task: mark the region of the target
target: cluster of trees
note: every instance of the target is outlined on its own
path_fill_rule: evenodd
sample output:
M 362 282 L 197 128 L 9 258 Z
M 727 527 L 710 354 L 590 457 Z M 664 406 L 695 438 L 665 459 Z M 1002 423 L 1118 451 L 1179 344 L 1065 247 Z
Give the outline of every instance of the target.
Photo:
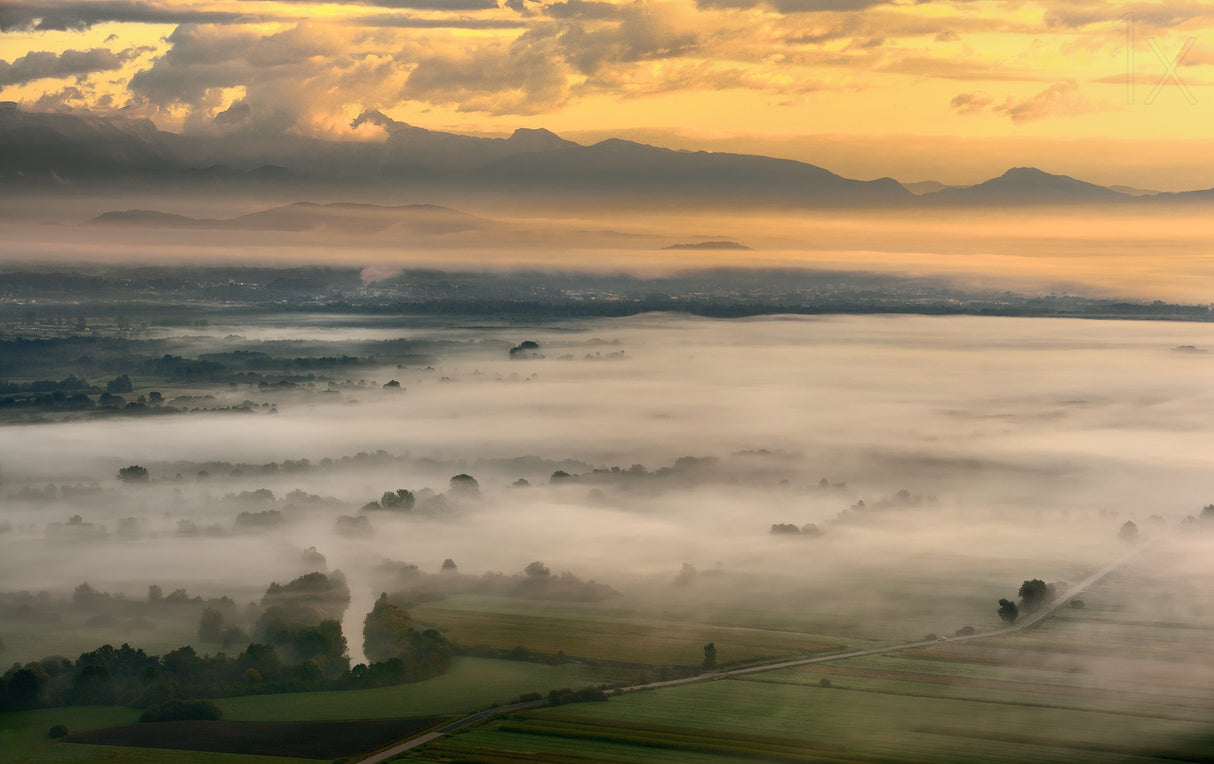
M 294 663 L 284 661 L 272 645 L 253 643 L 237 654 L 199 655 L 192 646 L 184 646 L 160 656 L 148 654 L 124 644 L 117 649 L 108 644 L 82 655 L 75 661 L 56 656 L 12 667 L 0 678 L 0 711 L 21 710 L 48 706 L 116 704 L 145 708 L 168 701 L 204 697 L 220 697 L 263 692 L 286 692 L 370 686 L 348 671 L 332 679 L 325 677 L 317 661 L 311 658 Z
M 550 691 L 547 697 L 548 704 L 552 706 L 574 703 L 589 702 L 606 702 L 609 698 L 604 688 L 600 687 L 591 686 L 578 690 L 563 688 Z
M 439 494 L 428 488 L 423 489 L 417 493 L 403 488 L 385 491 L 378 501 L 372 500 L 360 507 L 364 511 L 388 510 L 399 512 L 411 512 L 416 508 L 419 512 L 427 514 L 441 514 L 448 508 L 447 495 L 456 500 L 474 499 L 480 496 L 479 482 L 472 476 L 467 474 L 458 474 L 449 479 L 449 491 L 445 494 Z
M 99 407 L 105 409 L 124 408 L 134 410 L 163 404 L 163 396 L 159 391 L 140 396 L 138 400 L 129 403 L 121 396 L 134 392 L 134 386 L 128 374 L 123 374 L 105 383 L 104 388 L 91 384 L 84 378 L 73 374 L 61 380 L 38 380 L 26 383 L 17 383 L 0 380 L 0 393 L 11 393 L 0 399 L 0 409 L 29 409 L 51 411 L 90 411 Z M 98 395 L 95 402 L 89 395 Z
M 454 648 L 440 632 L 430 629 L 419 631 L 415 629 L 411 618 L 406 610 L 392 601 L 386 593 L 381 595 L 364 621 L 364 652 L 373 665 L 382 663 L 383 671 L 390 669 L 400 673 L 403 678 L 397 681 L 416 681 L 445 673 L 449 667 Z
M 61 380 L 36 380 L 24 383 L 0 380 L 0 394 L 31 393 L 69 392 L 95 393 L 100 392 L 99 388 L 90 384 L 85 378 L 71 374 Z
M 405 512 L 411 511 L 416 504 L 416 498 L 413 492 L 402 488 L 394 491 L 385 491 L 378 502 L 372 501 L 365 504 L 362 509 L 366 511 L 384 509 Z
M 1018 592 L 1020 604 L 1002 597 L 998 602 L 998 614 L 1001 620 L 1009 624 L 1014 624 L 1022 614 L 1032 614 L 1055 597 L 1055 586 L 1044 582 L 1040 579 L 1032 579 L 1023 582 Z
M 800 527 L 794 524 L 788 523 L 776 523 L 771 525 L 770 533 L 774 535 L 804 535 L 812 537 L 820 536 L 822 532 L 816 524 L 810 523 Z
M 411 604 L 442 599 L 448 595 L 474 593 L 542 600 L 574 602 L 596 602 L 619 594 L 612 586 L 592 580 L 585 580 L 568 571 L 554 573 L 543 561 L 534 561 L 528 564 L 520 574 L 508 575 L 498 572 L 488 572 L 480 576 L 460 574 L 456 563 L 448 557 L 438 574 L 425 574 L 414 564 L 396 561 L 387 561 L 379 566 L 380 581 L 385 585 L 392 588 L 394 601 Z
M 370 663 L 350 667 L 339 619 L 326 617 L 339 602 L 349 603 L 344 578 L 310 574 L 283 586 L 273 584 L 262 601 L 271 603 L 254 631 L 259 640 L 235 654 L 200 655 L 191 645 L 157 656 L 124 644 L 119 649 L 107 644 L 72 661 L 57 655 L 23 665 L 15 664 L 0 678 L 0 711 L 67 705 L 118 704 L 150 709 L 148 716 L 161 720 L 204 717 L 178 715 L 197 712 L 198 705 L 178 701 L 257 693 L 367 688 L 420 680 L 442 674 L 448 669 L 454 647 L 436 630 L 417 631 L 408 612 L 382 595 L 364 623 L 364 645 Z M 212 638 L 222 638 L 226 627 L 222 613 L 208 607 L 199 628 Z
M 885 512 L 911 509 L 922 506 L 934 504 L 937 500 L 935 496 L 914 494 L 905 489 L 901 489 L 891 496 L 869 503 L 860 500 L 847 509 L 840 512 L 834 522 L 842 524 L 863 524 L 878 521 Z
M 311 661 L 322 676 L 333 680 L 349 670 L 346 640 L 341 630 L 340 621 L 350 602 L 350 592 L 344 575 L 338 570 L 328 575 L 320 572 L 312 572 L 283 585 L 272 583 L 260 601 L 262 612 L 253 629 L 253 639 L 272 646 L 291 662 Z
M 225 596 L 206 599 L 199 596 L 192 596 L 182 587 L 165 594 L 159 585 L 153 584 L 149 586 L 146 598 L 142 600 L 98 590 L 87 582 L 83 582 L 73 590 L 71 606 L 76 612 L 92 615 L 124 616 L 128 617 L 170 613 L 178 616 L 189 615 L 191 611 L 196 613 L 207 607 L 215 609 L 226 614 L 235 614 L 237 607 L 232 599 Z
M 519 345 L 512 347 L 509 351 L 509 355 L 510 359 L 530 358 L 540 357 L 540 346 L 537 342 L 529 340 L 524 340 Z

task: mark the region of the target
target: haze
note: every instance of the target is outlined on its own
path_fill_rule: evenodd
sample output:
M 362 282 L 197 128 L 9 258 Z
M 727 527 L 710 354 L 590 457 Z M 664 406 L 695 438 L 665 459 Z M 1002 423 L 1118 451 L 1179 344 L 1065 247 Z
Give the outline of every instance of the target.
M 1146 527 L 1174 526 L 1211 495 L 1212 355 L 1176 350 L 1212 344 L 1207 325 L 957 317 L 775 317 L 728 321 L 646 314 L 626 319 L 440 329 L 412 326 L 327 329 L 324 324 L 263 326 L 257 337 L 348 340 L 384 334 L 451 341 L 454 349 L 426 366 L 365 371 L 366 385 L 327 403 L 281 395 L 276 416 L 221 415 L 10 426 L 0 454 L 9 528 L 0 537 L 0 574 L 11 589 L 67 591 L 82 581 L 137 598 L 151 581 L 208 592 L 245 592 L 299 574 L 301 549 L 314 546 L 349 577 L 356 605 L 368 604 L 378 585 L 372 570 L 384 559 L 409 561 L 433 572 L 449 556 L 467 572 L 517 571 L 535 558 L 622 589 L 671 581 L 683 563 L 761 580 L 765 595 L 848 587 L 853 580 L 890 577 L 909 564 L 925 580 L 964 567 L 977 583 L 1031 568 L 1064 581 L 1118 551 L 1117 528 L 1128 519 Z M 448 477 L 471 473 L 482 485 L 479 499 L 454 500 L 440 516 L 403 519 L 371 513 L 371 536 L 335 533 L 334 519 L 398 487 L 446 492 Z M 261 533 L 232 530 L 237 514 L 252 507 L 221 496 L 264 488 L 280 499 L 295 490 L 337 499 L 337 504 L 287 508 L 288 523 Z M 943 613 L 857 599 L 869 634 L 890 630 L 889 622 L 929 623 Z M 663 478 L 607 474 L 601 480 L 548 485 L 550 474 L 642 465 L 652 474 L 683 457 L 707 458 Z M 770 536 L 769 525 L 814 523 L 826 533 L 808 550 Z M 902 489 L 915 499 L 857 524 L 839 520 L 856 501 L 878 506 Z M 213 462 L 255 465 L 308 459 L 308 470 L 225 474 Z M 215 350 L 258 346 L 238 325 L 209 327 Z M 152 485 L 120 485 L 113 477 L 128 463 L 149 467 Z M 66 491 L 44 501 L 29 496 L 46 485 L 98 487 L 75 500 Z M 543 358 L 510 359 L 506 350 L 524 338 L 539 342 Z M 74 514 L 95 525 L 97 533 L 64 538 L 62 526 Z M 356 634 L 365 608 L 351 607 L 347 631 Z M 120 519 L 134 517 L 136 533 L 117 533 Z M 383 457 L 343 462 L 340 458 L 383 450 Z M 180 535 L 183 520 L 205 531 L 202 536 Z M 392 378 L 406 391 L 381 389 Z

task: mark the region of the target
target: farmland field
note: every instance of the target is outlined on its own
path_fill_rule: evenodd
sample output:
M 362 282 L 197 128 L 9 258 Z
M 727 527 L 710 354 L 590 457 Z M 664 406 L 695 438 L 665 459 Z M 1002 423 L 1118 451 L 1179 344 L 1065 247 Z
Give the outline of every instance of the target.
M 576 687 L 607 681 L 610 675 L 572 663 L 556 666 L 526 662 L 457 657 L 453 660 L 451 670 L 443 676 L 416 683 L 366 690 L 258 695 L 220 699 L 215 701 L 222 711 L 224 719 L 235 721 L 311 721 L 353 719 L 372 719 L 466 713 L 516 700 L 521 693 L 542 692 L 569 686 Z
M 531 751 L 537 761 L 563 762 L 582 754 L 608 761 L 728 761 L 750 759 L 789 761 L 987 761 L 1006 762 L 1209 761 L 1214 739 L 1212 673 L 1214 646 L 1209 627 L 1210 595 L 1171 603 L 1160 583 L 1179 567 L 1195 574 L 1205 542 L 1182 537 L 1149 550 L 1084 594 L 1082 608 L 1065 607 L 1029 630 L 1002 637 L 954 643 L 623 695 L 609 701 L 530 711 L 430 745 L 415 756 L 435 762 L 450 754 L 467 761 L 503 762 Z M 1183 626 L 1160 619 L 1160 608 L 1178 604 L 1200 615 Z
M 134 724 L 80 733 L 65 738 L 63 742 L 164 750 L 192 750 L 258 756 L 296 756 L 309 759 L 331 759 L 357 755 L 430 730 L 449 720 L 445 717 L 414 717 L 402 719 L 351 721 L 290 722 L 184 721 Z
M 51 740 L 47 734 L 52 725 L 63 724 L 73 732 L 130 724 L 138 719 L 139 713 L 130 709 L 114 707 L 72 707 L 8 713 L 0 715 L 0 762 L 7 764 L 55 764 L 59 762 L 87 762 L 99 764 L 248 764 L 250 758 L 245 756 L 195 751 L 163 750 L 77 744 Z M 308 764 L 311 760 L 283 757 L 257 757 L 259 764 Z
M 601 661 L 613 661 L 654 666 L 674 665 L 697 666 L 702 659 L 702 646 L 709 641 L 728 646 L 720 661 L 729 663 L 794 656 L 843 648 L 842 642 L 823 635 L 659 620 L 637 613 L 588 613 L 583 609 L 576 615 L 557 610 L 523 612 L 515 602 L 502 598 L 493 603 L 489 598 L 453 599 L 411 609 L 415 619 L 435 626 L 460 644 L 509 650 L 521 645 L 532 652 L 548 655 L 562 654 Z

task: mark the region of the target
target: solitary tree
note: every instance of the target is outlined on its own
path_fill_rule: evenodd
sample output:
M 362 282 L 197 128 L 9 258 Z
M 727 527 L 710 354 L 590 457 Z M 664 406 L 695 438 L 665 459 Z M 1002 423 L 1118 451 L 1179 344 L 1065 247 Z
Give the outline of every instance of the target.
M 1019 609 L 1015 602 L 1005 599 L 1000 599 L 998 613 L 1000 618 L 1008 624 L 1014 624 L 1019 615 Z
M 550 575 L 550 570 L 542 561 L 534 561 L 526 566 L 524 570 L 525 574 L 529 577 L 546 577 Z
M 1045 582 L 1039 579 L 1025 580 L 1021 586 L 1018 593 L 1026 612 L 1032 612 L 1038 609 L 1046 601 L 1049 591 L 1049 587 Z
M 702 667 L 705 670 L 711 670 L 716 667 L 717 659 L 717 651 L 714 642 L 705 643 L 703 650 L 704 656 Z
M 473 476 L 462 473 L 452 477 L 449 482 L 450 488 L 453 493 L 465 495 L 479 495 L 479 483 Z
M 1133 521 L 1127 521 L 1121 528 L 1119 532 L 1119 537 L 1126 541 L 1133 541 L 1137 539 L 1138 535 L 1138 527 Z

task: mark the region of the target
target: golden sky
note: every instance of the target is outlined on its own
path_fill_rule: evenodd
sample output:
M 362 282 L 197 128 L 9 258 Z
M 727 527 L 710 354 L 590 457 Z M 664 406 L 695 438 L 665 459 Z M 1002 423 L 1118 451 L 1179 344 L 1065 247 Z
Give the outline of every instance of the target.
M 1021 163 L 1104 183 L 1124 183 L 1171 190 L 1214 186 L 1214 3 L 1180 0 L 1149 2 L 955 0 L 948 2 L 847 0 L 362 0 L 335 2 L 254 0 L 0 0 L 0 97 L 36 110 L 67 109 L 150 117 L 161 129 L 189 132 L 282 131 L 335 138 L 378 139 L 381 128 L 372 123 L 350 124 L 368 108 L 425 128 L 505 134 L 517 127 L 545 127 L 570 138 L 628 135 L 676 147 L 751 151 L 798 158 L 853 176 L 971 183 Z

